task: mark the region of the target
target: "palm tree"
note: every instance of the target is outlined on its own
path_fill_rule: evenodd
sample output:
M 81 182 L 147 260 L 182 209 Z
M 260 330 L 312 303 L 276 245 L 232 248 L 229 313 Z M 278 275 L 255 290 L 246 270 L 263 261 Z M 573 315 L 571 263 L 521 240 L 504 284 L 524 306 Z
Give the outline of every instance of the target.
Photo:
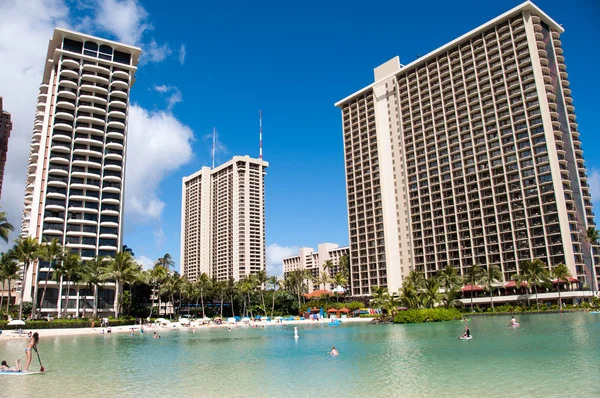
M 165 270 L 169 271 L 174 267 L 175 263 L 172 259 L 171 255 L 167 252 L 165 255 L 157 260 L 155 264 L 158 265 L 162 266 Z
M 463 279 L 463 282 L 469 284 L 471 288 L 471 302 L 470 304 L 471 308 L 471 312 L 473 312 L 473 292 L 475 285 L 480 283 L 484 273 L 483 269 L 478 265 L 472 265 L 467 271 L 467 272 Z
M 335 266 L 333 262 L 330 258 L 323 263 L 323 270 L 327 272 L 328 276 L 332 276 L 332 273 Z
M 92 316 L 94 319 L 97 318 L 98 308 L 98 293 L 100 284 L 103 279 L 103 273 L 102 269 L 109 258 L 101 256 L 97 256 L 93 259 L 85 262 L 82 274 L 82 281 L 92 288 L 93 292 L 93 312 Z M 84 306 L 84 312 L 85 310 L 85 304 Z
M 438 278 L 439 284 L 447 291 L 454 289 L 458 286 L 462 286 L 462 279 L 458 273 L 457 269 L 449 264 L 443 269 L 439 271 Z
M 336 301 L 340 302 L 339 301 L 339 297 L 337 289 L 338 286 L 342 286 L 344 289 L 344 287 L 348 281 L 347 280 L 345 276 L 340 272 L 337 272 L 333 280 L 336 286 L 334 293 L 336 297 Z
M 377 286 L 376 286 L 372 288 L 372 298 L 371 303 L 373 308 L 384 308 L 386 304 L 387 300 L 387 296 L 389 296 L 388 290 L 387 287 Z
M 392 319 L 394 318 L 397 312 L 400 303 L 398 300 L 397 296 L 392 294 L 386 294 L 385 299 L 383 307 L 385 309 Z
M 539 310 L 539 304 L 537 292 L 537 285 L 549 279 L 548 271 L 545 264 L 539 259 L 535 259 L 532 261 L 527 261 L 523 263 L 520 267 L 521 271 L 520 275 L 516 275 L 515 278 L 517 286 L 520 286 L 523 282 L 527 284 L 527 288 L 530 289 L 532 285 L 535 292 L 536 304 L 538 312 Z
M 19 321 L 22 317 L 22 310 L 23 302 L 26 290 L 26 275 L 31 264 L 37 260 L 38 247 L 38 242 L 33 237 L 29 236 L 24 238 L 20 238 L 16 240 L 16 244 L 13 250 L 16 259 L 23 264 L 23 273 L 24 277 L 22 283 L 19 307 Z M 37 270 L 34 271 L 32 280 L 34 291 L 35 289 L 34 297 L 37 298 Z M 32 315 L 35 313 L 35 301 L 34 299 Z
M 349 281 L 350 274 L 349 271 L 349 260 L 347 255 L 342 255 L 339 260 L 338 263 L 339 272 L 344 276 L 347 281 Z
M 319 277 L 315 278 L 315 282 L 320 286 L 323 285 L 323 289 L 326 290 L 327 290 L 327 285 L 332 282 L 332 279 L 328 273 L 324 272 L 322 272 Z
M 202 273 L 198 279 L 196 283 L 197 286 L 199 290 L 202 308 L 202 314 L 203 318 L 207 316 L 205 314 L 204 297 L 204 292 L 205 290 L 210 288 L 212 283 L 211 279 L 210 278 L 206 273 Z
M 596 291 L 598 290 L 596 273 L 595 272 L 594 256 L 593 245 L 597 245 L 600 238 L 600 231 L 593 226 L 587 228 L 586 232 L 585 239 L 588 243 L 590 247 L 590 252 L 592 268 L 592 290 Z
M 425 304 L 431 308 L 434 308 L 437 303 L 442 300 L 442 295 L 440 292 L 440 286 L 437 279 L 432 277 L 425 280 L 424 283 L 424 300 Z
M 403 286 L 400 290 L 401 301 L 409 308 L 413 309 L 420 308 L 423 302 L 423 295 L 420 290 L 415 288 L 413 284 L 409 281 L 405 280 Z
M 41 307 L 46 295 L 47 287 L 50 275 L 53 269 L 56 262 L 60 262 L 65 255 L 65 252 L 58 239 L 54 238 L 49 242 L 43 242 L 40 247 L 38 252 L 38 256 L 42 259 L 48 262 L 49 272 L 46 272 L 46 276 L 41 298 L 40 303 L 40 313 L 41 311 Z
M 492 311 L 494 310 L 493 295 L 493 284 L 502 281 L 503 275 L 501 270 L 499 266 L 495 264 L 488 264 L 487 268 L 484 272 L 480 281 L 481 283 L 485 285 L 490 294 L 491 305 Z
M 411 271 L 407 277 L 405 279 L 406 283 L 411 287 L 417 290 L 422 289 L 424 285 L 425 281 L 425 277 L 423 272 Z
M 262 305 L 262 307 L 264 315 L 266 315 L 266 308 L 264 299 L 264 295 L 265 285 L 268 279 L 267 273 L 266 270 L 260 270 L 256 275 L 256 280 L 260 286 L 260 290 Z
M 102 267 L 102 280 L 115 280 L 115 299 L 114 304 L 115 318 L 118 318 L 122 301 L 122 297 L 121 286 L 130 279 L 131 275 L 135 273 L 138 269 L 138 266 L 129 252 L 117 252 L 115 256 L 106 266 Z
M 127 252 L 131 254 L 132 257 L 135 257 L 135 255 L 132 249 L 126 245 L 123 245 L 122 250 L 123 252 Z
M 238 292 L 238 287 L 233 277 L 230 277 L 228 281 L 227 282 L 225 290 L 230 300 L 232 315 L 232 317 L 235 317 L 234 304 L 234 299 Z
M 224 282 L 222 281 L 216 281 L 215 278 L 212 282 L 212 283 L 214 290 L 215 295 L 220 298 L 220 316 L 222 320 L 223 318 L 223 310 L 224 298 L 226 291 L 226 286 Z
M 82 265 L 80 256 L 76 254 L 71 253 L 63 258 L 61 264 L 57 265 L 53 273 L 53 279 L 58 282 L 66 284 L 67 292 L 65 298 L 63 310 L 64 314 L 63 317 L 66 317 L 68 310 L 68 301 L 70 296 L 71 282 L 78 280 L 78 277 L 81 272 Z
M 4 212 L 0 212 L 0 239 L 4 240 L 5 243 L 8 243 L 10 232 L 14 231 L 14 229 L 13 225 L 8 222 L 6 217 L 6 213 Z
M 8 289 L 7 314 L 9 311 L 10 299 L 11 281 L 20 279 L 20 273 L 21 267 L 17 262 L 12 252 L 8 251 L 7 253 L 2 253 L 0 256 L 0 278 L 2 285 L 2 301 L 4 294 L 4 282 L 8 280 Z M 3 302 L 0 300 L 0 311 L 1 311 Z
M 278 276 L 272 276 L 268 278 L 267 283 L 271 285 L 273 290 L 272 303 L 271 317 L 273 317 L 275 302 L 276 295 L 278 290 L 281 289 L 282 285 L 282 281 L 281 281 L 276 277 Z
M 152 270 L 149 271 L 148 276 L 148 281 L 152 287 L 153 292 L 152 295 L 152 300 L 150 312 L 149 317 L 153 316 L 152 315 L 152 310 L 154 306 L 154 299 L 155 295 L 158 296 L 158 312 L 160 316 L 161 299 L 160 288 L 160 284 L 164 281 L 168 274 L 168 271 L 158 263 L 156 263 Z
M 568 283 L 571 276 L 570 272 L 567 266 L 561 263 L 552 268 L 552 276 L 557 279 L 557 284 L 559 299 L 559 308 L 562 312 L 562 302 L 560 284 L 562 279 Z

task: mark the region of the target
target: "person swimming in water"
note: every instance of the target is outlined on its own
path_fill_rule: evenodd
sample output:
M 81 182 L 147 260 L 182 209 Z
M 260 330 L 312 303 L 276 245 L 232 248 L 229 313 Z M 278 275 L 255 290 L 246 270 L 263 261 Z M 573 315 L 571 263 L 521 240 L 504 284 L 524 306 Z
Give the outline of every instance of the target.
M 509 323 L 510 326 L 513 326 L 518 324 L 514 316 L 513 315 Z
M 15 368 L 10 368 L 12 367 L 8 366 L 7 361 L 5 360 L 2 361 L 0 367 L 0 371 L 5 372 L 21 372 L 22 370 L 20 363 L 20 359 L 17 359 L 15 364 Z
M 34 332 L 28 343 L 28 347 L 25 350 L 26 356 L 26 360 L 25 371 L 28 371 L 29 369 L 30 364 L 32 360 L 32 349 L 36 351 L 37 353 L 37 345 L 39 342 L 39 334 L 36 332 Z
M 328 355 L 338 356 L 339 354 L 339 353 L 335 347 L 336 346 L 332 346 L 332 348 L 330 352 L 328 352 Z

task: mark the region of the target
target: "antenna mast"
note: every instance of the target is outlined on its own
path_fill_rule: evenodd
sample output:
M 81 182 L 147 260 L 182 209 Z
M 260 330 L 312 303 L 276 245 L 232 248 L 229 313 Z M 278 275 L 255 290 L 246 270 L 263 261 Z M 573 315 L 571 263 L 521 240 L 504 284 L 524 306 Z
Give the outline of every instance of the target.
M 216 137 L 216 129 L 217 128 L 213 127 L 212 147 L 212 169 L 214 169 L 215 165 L 215 155 Z
M 259 157 L 261 161 L 262 159 L 262 110 L 260 110 L 260 115 L 259 132 L 259 136 L 260 144 Z

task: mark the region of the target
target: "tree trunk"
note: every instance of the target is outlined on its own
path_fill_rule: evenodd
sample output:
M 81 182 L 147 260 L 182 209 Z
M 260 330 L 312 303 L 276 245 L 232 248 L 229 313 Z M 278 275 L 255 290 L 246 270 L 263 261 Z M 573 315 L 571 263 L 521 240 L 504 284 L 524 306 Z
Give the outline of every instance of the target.
M 471 284 L 471 290 L 470 295 L 471 301 L 470 305 L 471 309 L 471 312 L 473 312 L 473 284 Z
M 261 295 L 263 310 L 265 316 L 267 315 L 265 302 L 264 297 L 264 292 L 261 286 Z
M 84 296 L 83 298 L 84 300 L 82 308 L 82 318 L 85 319 L 86 308 L 87 302 L 87 285 L 86 288 L 84 291 Z
M 558 279 L 557 284 L 559 299 L 559 309 L 562 313 L 562 301 L 561 296 L 560 283 L 560 279 Z
M 203 289 L 202 288 L 200 294 L 202 309 L 202 313 L 204 319 L 205 317 L 205 310 L 203 296 Z
M 235 317 L 234 308 L 234 299 L 233 294 L 230 298 L 231 305 L 232 317 Z
M 97 292 L 98 288 L 96 284 L 94 284 L 93 287 L 93 300 L 94 304 L 93 309 L 93 318 L 96 319 L 97 317 L 97 313 L 98 305 L 97 300 L 98 302 L 98 296 Z
M 157 289 L 158 301 L 158 315 L 160 318 L 161 312 L 161 299 L 160 290 L 160 286 L 159 284 Z
M 247 313 L 246 310 L 247 312 L 246 302 L 246 298 L 244 294 L 243 296 L 243 306 L 242 317 L 245 317 Z
M 537 290 L 537 285 L 534 285 L 534 288 L 536 300 L 537 311 L 539 311 L 539 304 Z
M 32 279 L 33 289 L 32 310 L 31 316 L 30 314 L 31 319 L 35 319 L 37 311 L 37 307 L 38 285 L 38 281 L 39 261 L 35 261 L 33 267 L 34 265 L 34 274 L 35 274 Z
M 531 290 L 527 285 L 526 288 L 526 293 L 528 305 L 529 308 L 531 304 L 530 303 L 530 290 Z
M 224 298 L 222 293 L 221 295 L 220 312 L 221 319 L 223 319 L 223 304 Z
M 45 282 L 41 297 L 39 309 L 41 315 L 41 311 L 45 297 L 47 288 L 47 284 L 49 279 L 49 275 L 52 270 L 52 263 L 50 263 L 49 266 L 49 270 L 46 274 Z
M 2 292 L 0 298 L 0 311 L 3 305 L 4 288 L 5 281 L 3 280 L 1 281 L 2 285 Z
M 493 293 L 493 288 L 490 284 L 490 298 L 492 311 L 494 311 Z
M 253 312 L 251 306 L 251 301 L 250 292 L 248 292 L 248 306 L 250 311 L 250 315 L 253 319 Z
M 119 313 L 120 296 L 119 281 L 115 281 L 115 298 L 114 303 L 115 319 L 118 319 Z
M 29 263 L 27 262 L 23 270 L 23 278 L 21 291 L 19 307 L 19 320 L 23 319 L 22 318 L 22 308 L 24 296 L 26 289 L 26 282 L 28 269 L 29 267 Z
M 11 296 L 11 281 L 12 280 L 8 279 L 8 291 L 7 308 L 7 314 L 9 314 L 9 308 Z M 0 309 L 1 311 L 1 307 Z
M 67 288 L 67 292 L 65 295 L 65 304 L 63 310 L 63 318 L 65 318 L 67 317 L 68 309 L 68 302 L 70 294 L 70 289 L 69 280 L 66 281 Z
M 275 296 L 276 292 L 277 291 L 273 290 L 272 306 L 271 317 L 272 319 L 274 312 L 275 300 Z

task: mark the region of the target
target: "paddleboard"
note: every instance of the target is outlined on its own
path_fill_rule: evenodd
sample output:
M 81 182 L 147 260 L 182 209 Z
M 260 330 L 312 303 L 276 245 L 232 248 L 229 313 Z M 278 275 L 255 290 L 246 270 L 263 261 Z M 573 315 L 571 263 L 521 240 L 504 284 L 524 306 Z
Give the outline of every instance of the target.
M 591 311 L 590 314 L 600 314 L 600 311 Z
M 33 371 L 24 372 L 26 371 L 18 372 L 10 372 L 0 371 L 0 375 L 22 376 L 26 375 L 41 374 L 42 372 L 35 371 L 31 372 Z
M 472 334 L 471 336 L 467 337 L 459 337 L 460 340 L 469 340 L 473 338 Z
M 516 324 L 511 324 L 508 326 L 513 327 L 517 327 L 521 325 L 518 323 L 514 323 Z

